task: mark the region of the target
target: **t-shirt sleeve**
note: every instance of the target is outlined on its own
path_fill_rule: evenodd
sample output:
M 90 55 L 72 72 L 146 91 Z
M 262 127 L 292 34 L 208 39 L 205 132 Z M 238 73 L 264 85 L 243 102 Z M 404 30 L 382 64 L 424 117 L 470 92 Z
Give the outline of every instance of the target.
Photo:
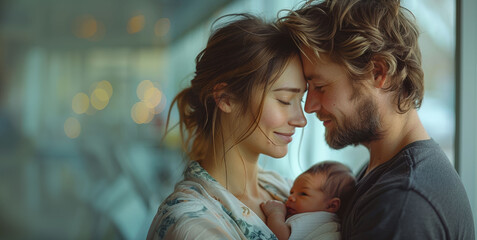
M 446 239 L 446 232 L 439 215 L 431 204 L 417 192 L 411 190 L 393 189 L 380 194 L 369 201 L 363 206 L 358 206 L 360 208 L 355 218 L 354 225 L 349 239 Z

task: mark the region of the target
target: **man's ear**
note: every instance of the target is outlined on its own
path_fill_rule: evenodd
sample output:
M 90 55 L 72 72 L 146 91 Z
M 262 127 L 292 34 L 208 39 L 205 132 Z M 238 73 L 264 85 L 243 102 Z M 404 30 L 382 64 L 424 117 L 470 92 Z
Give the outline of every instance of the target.
M 230 113 L 232 110 L 231 102 L 229 94 L 226 93 L 225 89 L 227 85 L 226 83 L 219 83 L 214 86 L 213 92 L 213 96 L 216 104 L 219 108 L 222 111 L 226 113 Z
M 371 61 L 373 61 L 374 68 L 373 69 L 374 87 L 379 88 L 383 88 L 384 84 L 385 85 L 387 78 L 387 73 L 389 68 L 385 62 L 385 61 L 379 58 L 375 58 Z
M 335 213 L 339 210 L 341 203 L 340 199 L 336 197 L 331 199 L 330 199 L 327 204 L 327 207 L 325 211 L 333 213 Z

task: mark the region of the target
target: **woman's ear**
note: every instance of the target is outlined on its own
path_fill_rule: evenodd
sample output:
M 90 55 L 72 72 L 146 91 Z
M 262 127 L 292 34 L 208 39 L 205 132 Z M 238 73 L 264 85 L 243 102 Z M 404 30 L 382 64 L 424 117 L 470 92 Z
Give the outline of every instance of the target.
M 335 213 L 339 210 L 341 203 L 340 199 L 336 197 L 331 199 L 330 199 L 327 204 L 328 204 L 327 207 L 325 211 L 333 213 Z
M 219 83 L 214 86 L 213 92 L 213 96 L 216 104 L 222 112 L 229 113 L 233 110 L 232 109 L 230 97 L 225 91 L 225 89 L 227 85 L 226 83 Z
M 384 84 L 385 85 L 387 78 L 387 73 L 389 68 L 386 63 L 382 59 L 378 58 L 374 58 L 373 61 L 374 68 L 373 69 L 374 86 L 377 88 L 383 88 Z

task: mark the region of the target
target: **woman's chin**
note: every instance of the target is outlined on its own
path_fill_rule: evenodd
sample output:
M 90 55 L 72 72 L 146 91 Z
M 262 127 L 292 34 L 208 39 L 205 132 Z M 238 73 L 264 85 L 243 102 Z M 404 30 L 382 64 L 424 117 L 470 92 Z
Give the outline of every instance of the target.
M 276 158 L 281 158 L 285 156 L 286 156 L 286 155 L 288 151 L 285 151 L 281 152 L 276 152 L 270 155 L 271 157 Z

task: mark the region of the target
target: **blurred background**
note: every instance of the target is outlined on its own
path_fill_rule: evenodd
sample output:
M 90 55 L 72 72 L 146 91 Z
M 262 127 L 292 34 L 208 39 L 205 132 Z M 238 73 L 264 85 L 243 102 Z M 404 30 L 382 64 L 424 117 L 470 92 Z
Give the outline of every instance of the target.
M 186 86 L 193 77 L 195 56 L 204 48 L 214 20 L 223 14 L 249 12 L 273 21 L 279 10 L 296 8 L 303 2 L 296 0 L 84 0 L 0 0 L 0 239 L 144 239 L 152 219 L 161 201 L 172 192 L 174 184 L 181 178 L 185 156 L 181 150 L 178 130 L 173 130 L 162 140 L 170 101 L 179 90 Z M 460 20 L 466 11 L 463 4 L 475 7 L 471 0 L 404 0 L 403 4 L 415 14 L 422 33 L 420 40 L 424 63 L 426 92 L 420 115 L 430 135 L 439 143 L 458 170 L 465 168 L 466 185 L 473 207 L 477 206 L 474 183 L 476 154 L 475 108 L 477 88 L 474 83 L 476 74 L 475 26 L 464 25 L 469 21 Z M 272 169 L 289 178 L 293 178 L 313 163 L 325 160 L 336 160 L 346 163 L 356 172 L 368 160 L 369 154 L 364 147 L 349 147 L 339 151 L 331 150 L 324 141 L 322 124 L 312 115 L 307 115 L 308 123 L 304 131 L 299 131 L 287 156 L 281 159 L 260 158 L 261 165 L 267 169 Z M 172 108 L 172 123 L 177 123 L 177 112 Z M 466 139 L 460 140 L 460 131 L 465 132 Z M 461 89 L 466 83 L 476 88 Z

